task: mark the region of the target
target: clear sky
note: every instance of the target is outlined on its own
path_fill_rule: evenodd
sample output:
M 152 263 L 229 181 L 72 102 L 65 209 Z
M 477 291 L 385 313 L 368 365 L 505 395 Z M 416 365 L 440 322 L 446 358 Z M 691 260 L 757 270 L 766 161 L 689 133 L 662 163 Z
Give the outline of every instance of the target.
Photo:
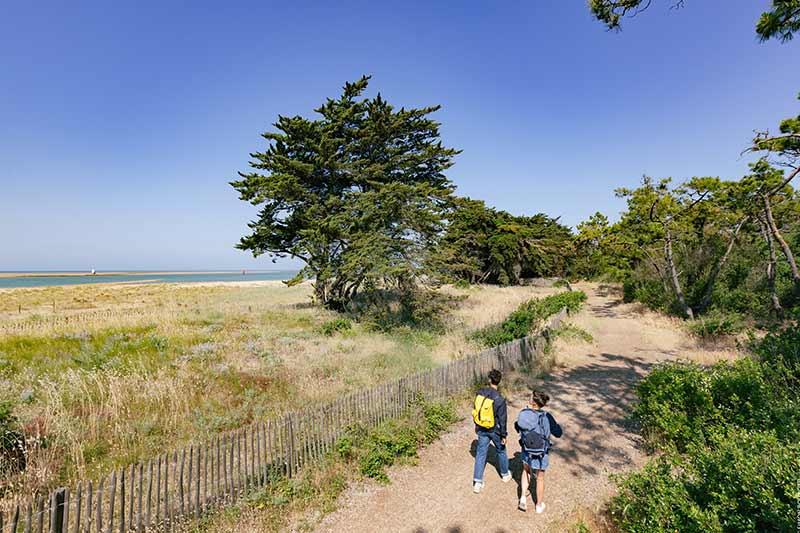
M 767 0 L 687 0 L 685 9 L 670 10 L 668 0 L 655 0 L 650 10 L 627 23 L 621 33 L 610 33 L 590 16 L 583 0 L 406 1 L 100 2 L 74 2 L 7 2 L 0 17 L 0 269 L 152 269 L 275 268 L 265 257 L 257 260 L 233 248 L 255 211 L 227 183 L 248 166 L 249 153 L 265 147 L 260 135 L 279 115 L 307 114 L 348 80 L 371 73 L 372 87 L 398 106 L 443 105 L 438 114 L 445 144 L 464 150 L 449 174 L 460 192 L 517 214 L 545 212 L 572 226 L 598 209 L 614 217 L 622 206 L 612 193 L 614 187 L 635 185 L 643 173 L 680 179 L 696 175 L 741 176 L 748 160 L 739 155 L 756 129 L 774 128 L 780 119 L 797 113 L 800 87 L 800 42 L 758 44 L 753 27 Z

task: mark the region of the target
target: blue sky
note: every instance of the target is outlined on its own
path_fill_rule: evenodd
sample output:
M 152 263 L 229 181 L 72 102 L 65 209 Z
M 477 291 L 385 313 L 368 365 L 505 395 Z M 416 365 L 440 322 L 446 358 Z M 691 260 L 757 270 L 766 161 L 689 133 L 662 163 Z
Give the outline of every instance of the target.
M 307 114 L 346 81 L 371 73 L 372 87 L 398 106 L 443 105 L 438 114 L 445 144 L 464 150 L 449 174 L 460 192 L 517 214 L 545 212 L 572 226 L 598 209 L 614 217 L 622 207 L 612 189 L 636 184 L 643 173 L 680 179 L 696 175 L 741 176 L 748 160 L 739 155 L 755 129 L 774 128 L 780 119 L 797 113 L 800 87 L 800 42 L 758 44 L 753 25 L 768 1 L 688 0 L 684 9 L 671 11 L 663 0 L 613 34 L 591 19 L 583 0 L 408 2 L 259 2 L 17 2 L 4 5 L 0 31 L 0 269 L 146 269 L 273 268 L 277 266 L 234 249 L 255 209 L 239 200 L 228 182 L 247 167 L 250 152 L 264 148 L 260 135 L 279 115 Z

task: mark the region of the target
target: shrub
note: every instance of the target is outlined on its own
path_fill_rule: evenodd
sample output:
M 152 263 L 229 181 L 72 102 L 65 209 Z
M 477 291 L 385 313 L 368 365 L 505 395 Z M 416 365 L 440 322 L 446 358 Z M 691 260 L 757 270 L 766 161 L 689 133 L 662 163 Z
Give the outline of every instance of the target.
M 0 401 L 0 474 L 5 474 L 9 472 L 19 471 L 25 469 L 25 439 L 17 419 L 12 410 L 12 404 L 7 401 Z
M 710 389 L 714 404 L 719 411 L 722 420 L 727 424 L 732 424 L 745 428 L 771 428 L 772 408 L 773 401 L 771 388 L 766 381 L 763 372 L 763 368 L 756 359 L 744 358 L 731 363 L 723 362 L 718 363 L 708 371 L 710 382 Z
M 617 479 L 621 491 L 610 503 L 611 514 L 621 530 L 641 532 L 670 530 L 735 532 L 746 531 L 790 531 L 796 524 L 796 507 L 800 498 L 796 481 L 800 478 L 800 409 L 798 405 L 797 383 L 800 378 L 800 333 L 796 324 L 770 334 L 753 344 L 754 357 L 719 363 L 708 369 L 691 363 L 667 363 L 655 368 L 637 387 L 639 402 L 633 411 L 651 445 L 667 450 L 668 454 L 650 462 L 643 470 Z
M 719 418 L 719 411 L 715 406 L 712 392 L 710 375 L 698 364 L 669 362 L 658 366 L 645 378 L 639 383 L 636 390 L 639 400 L 633 411 L 634 416 L 641 424 L 646 437 L 651 445 L 658 448 L 675 448 L 680 451 L 685 450 L 689 443 L 703 441 L 705 428 Z
M 352 323 L 348 318 L 338 317 L 322 324 L 320 328 L 321 333 L 327 336 L 331 336 L 338 332 L 342 332 L 349 331 L 352 327 Z
M 586 300 L 586 295 L 581 291 L 565 292 L 539 299 L 534 299 L 524 302 L 501 323 L 489 326 L 474 333 L 472 337 L 484 345 L 490 347 L 497 346 L 527 336 L 545 319 L 555 314 L 565 307 L 571 312 L 577 312 Z
M 687 323 L 687 327 L 690 333 L 698 338 L 709 339 L 738 334 L 744 329 L 744 324 L 741 315 L 733 313 L 725 313 L 713 311 L 706 315 L 693 321 Z
M 611 500 L 609 507 L 612 516 L 622 531 L 638 532 L 687 531 L 703 532 L 790 531 L 794 518 L 794 509 L 797 499 L 795 483 L 800 475 L 800 447 L 796 444 L 783 443 L 770 432 L 752 431 L 741 429 L 717 430 L 709 436 L 709 446 L 692 446 L 690 452 L 681 456 L 664 456 L 651 460 L 642 470 L 617 478 L 620 493 Z
M 717 516 L 724 532 L 759 531 L 790 531 L 794 524 L 795 508 L 798 502 L 797 483 L 800 478 L 800 445 L 781 442 L 771 432 L 753 431 L 736 428 L 730 428 L 713 433 L 710 437 L 709 445 L 691 450 L 687 456 L 692 474 L 687 481 L 688 492 L 701 508 L 712 510 Z
M 669 310 L 672 303 L 673 297 L 665 292 L 663 284 L 657 280 L 647 279 L 636 279 L 629 277 L 623 282 L 623 301 L 627 303 L 637 301 L 654 310 L 665 311 Z
M 768 333 L 764 338 L 757 342 L 753 343 L 752 350 L 764 365 L 768 380 L 776 387 L 776 392 L 787 398 L 800 398 L 800 323 L 794 323 L 786 328 Z
M 391 466 L 399 459 L 415 458 L 419 447 L 432 441 L 436 438 L 457 419 L 455 408 L 451 402 L 427 402 L 419 399 L 401 419 L 387 421 L 369 431 L 359 426 L 351 427 L 338 441 L 336 447 L 337 454 L 344 459 L 357 462 L 360 474 L 384 482 L 388 481 L 385 469 Z
M 692 500 L 685 484 L 673 471 L 672 465 L 666 456 L 662 456 L 647 463 L 641 471 L 635 472 L 616 478 L 619 490 L 618 494 L 610 501 L 609 510 L 612 517 L 621 531 L 633 533 L 661 533 L 667 531 L 694 532 L 722 532 L 721 527 L 715 515 L 702 509 Z

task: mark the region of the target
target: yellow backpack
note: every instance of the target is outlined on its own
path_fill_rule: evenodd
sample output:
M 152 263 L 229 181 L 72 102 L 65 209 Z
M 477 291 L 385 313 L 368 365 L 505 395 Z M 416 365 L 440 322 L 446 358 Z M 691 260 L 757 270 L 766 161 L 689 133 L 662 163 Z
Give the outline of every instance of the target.
M 494 428 L 495 424 L 494 416 L 493 399 L 482 395 L 483 394 L 477 394 L 474 401 L 474 407 L 472 413 L 473 419 L 476 425 L 488 429 Z

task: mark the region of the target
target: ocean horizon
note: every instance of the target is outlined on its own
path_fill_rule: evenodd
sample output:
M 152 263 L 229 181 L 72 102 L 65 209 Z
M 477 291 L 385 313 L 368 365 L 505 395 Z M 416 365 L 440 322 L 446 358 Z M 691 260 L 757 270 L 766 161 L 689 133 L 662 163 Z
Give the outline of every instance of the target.
M 248 269 L 230 270 L 207 270 L 109 270 L 105 271 L 69 270 L 28 270 L 0 271 L 0 288 L 23 288 L 108 283 L 179 283 L 287 280 L 294 276 L 298 270 L 252 270 Z

